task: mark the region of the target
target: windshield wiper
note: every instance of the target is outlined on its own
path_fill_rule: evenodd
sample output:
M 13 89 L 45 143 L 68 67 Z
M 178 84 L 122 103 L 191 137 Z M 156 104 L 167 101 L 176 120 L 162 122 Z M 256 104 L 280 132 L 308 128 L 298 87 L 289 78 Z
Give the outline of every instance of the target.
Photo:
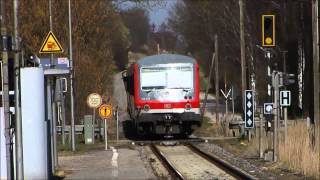
M 192 89 L 189 88 L 177 87 L 173 88 L 169 88 L 172 89 L 180 89 L 184 91 L 184 92 L 188 92 Z

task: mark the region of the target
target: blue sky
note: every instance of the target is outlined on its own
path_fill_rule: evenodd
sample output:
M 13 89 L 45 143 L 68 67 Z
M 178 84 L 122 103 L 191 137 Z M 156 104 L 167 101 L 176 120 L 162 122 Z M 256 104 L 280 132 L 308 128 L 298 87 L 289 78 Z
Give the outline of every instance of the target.
M 160 7 L 152 8 L 153 9 L 149 10 L 150 16 L 150 23 L 153 24 L 153 23 L 157 25 L 158 26 L 163 22 L 165 22 L 168 17 L 168 13 L 170 9 L 174 6 L 177 1 L 178 0 L 165 0 L 166 2 L 165 6 L 158 8 Z
M 164 2 L 163 5 L 157 6 L 147 10 L 149 11 L 150 24 L 154 24 L 153 23 L 157 26 L 159 26 L 161 23 L 166 21 L 169 15 L 169 10 L 175 5 L 178 0 L 144 0 L 147 1 L 157 1 Z M 130 6 L 134 6 L 134 4 L 130 2 L 127 2 L 121 5 L 122 8 L 129 8 Z

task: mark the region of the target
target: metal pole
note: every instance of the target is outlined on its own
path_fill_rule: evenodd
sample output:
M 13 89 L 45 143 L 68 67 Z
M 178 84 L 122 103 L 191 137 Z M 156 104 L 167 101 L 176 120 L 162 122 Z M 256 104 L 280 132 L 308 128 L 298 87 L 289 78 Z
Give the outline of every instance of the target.
M 48 150 L 50 155 L 49 172 L 54 173 L 54 168 L 52 168 L 53 163 L 54 165 L 53 146 L 52 141 L 53 137 L 51 136 L 53 136 L 52 131 L 53 133 L 52 120 L 53 120 L 52 116 L 52 89 L 51 87 L 52 81 L 51 77 L 47 77 L 46 87 L 47 89 L 47 103 L 47 123 L 49 127 L 48 134 Z
M 213 53 L 212 56 L 210 68 L 208 77 L 207 78 L 207 84 L 206 88 L 205 97 L 203 105 L 201 114 L 201 118 L 203 118 L 205 113 L 206 106 L 208 94 L 210 86 L 212 71 L 214 63 L 215 57 L 215 53 Z
M 262 141 L 262 136 L 263 128 L 262 130 L 263 126 L 263 113 L 260 113 L 260 117 L 259 132 L 259 150 L 260 158 L 263 158 Z
M 51 121 L 50 125 L 51 124 L 51 146 L 52 164 L 50 165 L 53 165 L 52 172 L 53 173 L 54 173 L 57 166 L 56 157 L 56 149 L 55 144 L 56 144 L 55 140 L 56 140 L 55 134 L 56 130 L 55 121 L 55 104 L 53 98 L 53 85 L 54 79 L 49 77 L 48 85 L 50 90 L 50 99 L 48 99 L 48 104 L 50 104 L 50 106 L 48 106 L 48 111 L 50 108 L 51 113 L 47 115 L 49 115 Z M 53 31 L 52 18 L 52 4 L 51 0 L 49 0 L 49 17 L 50 31 Z M 50 57 L 50 64 L 51 68 L 54 64 L 53 59 L 53 54 L 51 54 Z
M 225 110 L 226 116 L 228 113 L 228 96 L 224 98 L 226 99 L 225 102 L 225 107 L 226 105 L 225 109 L 226 108 Z M 227 89 L 226 76 L 226 72 L 225 70 L 224 77 L 224 81 L 225 89 L 225 93 L 227 93 Z M 229 95 L 228 93 L 227 95 Z
M 93 145 L 95 142 L 95 123 L 96 125 L 95 120 L 96 122 L 95 114 L 95 110 L 97 109 L 93 108 L 93 137 L 92 141 Z
M 53 29 L 53 28 L 52 25 L 53 27 L 52 22 L 52 9 L 51 4 L 52 6 L 51 0 L 49 0 L 49 19 L 50 31 L 54 30 Z M 54 65 L 53 64 L 53 54 L 51 54 L 50 59 L 50 66 Z
M 267 62 L 267 101 L 268 103 L 272 103 L 272 78 L 271 65 L 271 52 L 267 49 L 265 52 L 265 58 Z M 273 114 L 267 114 L 266 116 L 265 114 L 266 126 L 266 130 L 271 129 L 272 125 Z M 269 134 L 267 131 L 267 136 L 271 135 L 271 131 Z
M 218 123 L 219 121 L 219 60 L 218 56 L 219 58 L 218 49 L 218 35 L 215 34 L 214 38 L 215 46 L 214 44 L 215 52 L 215 76 L 216 76 L 215 81 L 215 85 L 216 101 L 216 119 Z
M 119 112 L 118 111 L 119 109 L 117 105 L 116 115 L 117 129 L 117 144 L 119 140 Z
M 52 131 L 53 135 L 53 150 L 54 166 L 54 170 L 58 168 L 58 163 L 57 148 L 56 131 L 56 112 L 57 114 L 56 109 L 56 102 L 54 101 L 52 101 L 52 125 L 53 133 Z
M 239 0 L 240 16 L 240 41 L 241 59 L 241 69 L 242 89 L 242 93 L 240 94 L 244 94 L 245 91 L 247 87 L 246 78 L 246 68 L 245 51 L 245 41 L 244 24 L 244 13 L 245 5 L 243 1 L 244 0 Z M 243 112 L 244 110 L 244 99 L 242 104 Z
M 312 3 L 312 18 L 313 44 L 313 84 L 314 84 L 313 88 L 314 108 L 314 112 L 315 138 L 316 142 L 315 145 L 318 149 L 318 155 L 320 158 L 320 112 L 319 91 L 320 86 L 319 81 L 319 14 L 318 10 L 319 4 L 318 0 L 313 0 Z M 318 172 L 320 172 L 320 165 L 318 167 Z M 319 180 L 320 178 L 320 173 L 319 174 Z
M 234 90 L 232 85 L 232 93 L 231 91 L 232 95 L 232 108 L 233 118 L 234 116 Z
M 107 127 L 108 129 L 107 124 L 107 119 L 104 119 L 104 123 L 105 137 L 105 150 L 108 150 L 108 138 L 107 135 L 108 137 L 107 132 Z
M 284 115 L 285 129 L 285 134 L 284 138 L 285 146 L 286 148 L 287 142 L 287 131 L 288 133 L 287 124 L 287 119 L 288 119 L 287 115 L 288 117 L 287 112 L 287 107 L 284 107 Z
M 274 107 L 275 111 L 274 124 L 273 141 L 273 159 L 275 163 L 277 161 L 278 147 L 277 148 L 278 142 L 278 136 L 277 138 L 278 131 L 277 133 L 278 129 L 279 111 L 279 81 L 279 77 L 277 72 L 274 72 L 273 74 L 273 78 L 274 96 Z
M 228 112 L 228 99 L 226 97 L 225 103 L 226 109 L 225 111 L 227 116 Z
M 74 108 L 74 98 L 73 79 L 74 77 L 72 53 L 72 38 L 71 13 L 71 4 L 70 0 L 68 0 L 68 8 L 69 26 L 69 50 L 70 68 L 70 92 L 71 110 L 71 143 L 72 151 L 75 151 L 75 125 Z
M 12 163 L 11 154 L 11 148 L 10 123 L 10 119 L 9 98 L 9 84 L 8 79 L 9 81 L 8 74 L 8 41 L 6 24 L 5 19 L 6 19 L 5 6 L 5 1 L 1 0 L 1 20 L 0 18 L 1 23 L 1 27 L 2 45 L 3 43 L 2 52 L 3 72 L 3 78 L 2 76 L 3 82 L 3 89 L 2 87 L 3 95 L 2 94 L 4 111 L 5 125 L 5 133 L 6 153 L 6 157 L 7 175 L 7 179 L 12 179 L 13 172 L 11 168 L 11 161 Z
M 16 145 L 15 143 L 16 151 L 16 178 L 19 179 L 23 179 L 24 175 L 23 168 L 23 150 L 22 131 L 22 127 L 20 97 L 20 59 L 19 61 L 20 46 L 18 28 L 18 0 L 14 0 L 13 2 L 14 20 L 14 39 L 15 43 L 14 50 L 15 51 L 14 55 L 15 87 L 15 121 L 16 121 L 15 125 L 15 130 L 16 132 L 15 137 Z
M 61 106 L 61 111 L 62 127 L 62 144 L 65 145 L 65 128 L 66 124 L 65 119 L 66 121 L 65 110 L 65 97 L 62 91 L 61 93 L 61 99 L 62 97 Z
M 283 107 L 284 118 L 285 128 L 284 138 L 285 146 L 286 148 L 287 140 L 287 118 L 288 114 L 287 107 Z M 286 53 L 289 51 L 282 51 L 283 55 L 283 71 L 285 75 L 286 73 Z

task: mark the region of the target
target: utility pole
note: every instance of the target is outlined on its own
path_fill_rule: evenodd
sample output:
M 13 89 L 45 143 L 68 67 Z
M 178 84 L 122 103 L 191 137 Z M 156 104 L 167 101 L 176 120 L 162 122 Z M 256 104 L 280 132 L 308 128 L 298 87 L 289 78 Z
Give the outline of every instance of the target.
M 201 114 L 201 118 L 203 119 L 205 112 L 207 100 L 209 88 L 210 88 L 211 80 L 212 73 L 215 57 L 215 53 L 213 53 L 212 56 L 211 64 L 210 67 L 209 74 L 207 78 L 207 84 L 206 89 L 204 102 L 203 107 Z
M 244 16 L 245 2 L 244 4 L 243 0 L 239 0 L 240 16 L 240 38 L 241 62 L 241 68 L 242 90 L 241 94 L 245 94 L 244 93 L 247 87 L 246 84 L 246 68 L 245 51 L 245 41 L 244 24 Z M 244 99 L 242 105 L 244 112 Z
M 47 87 L 49 92 L 48 93 L 47 98 L 48 104 L 48 119 L 50 119 L 51 131 L 51 147 L 52 163 L 53 167 L 52 169 L 52 173 L 55 173 L 55 171 L 58 165 L 57 149 L 56 142 L 56 105 L 53 94 L 54 90 L 53 89 L 55 83 L 54 79 L 56 79 L 53 77 L 47 77 L 48 81 L 47 82 Z M 49 17 L 50 29 L 51 33 L 53 31 L 52 14 L 52 2 L 53 1 L 49 0 Z M 51 54 L 50 57 L 50 68 L 53 68 L 54 66 L 53 54 Z M 50 99 L 49 97 L 50 95 Z
M 72 151 L 75 151 L 75 125 L 74 108 L 74 92 L 73 81 L 74 77 L 73 64 L 72 47 L 72 30 L 71 13 L 71 4 L 70 0 L 68 0 L 68 15 L 69 21 L 68 19 L 69 29 L 69 50 L 70 68 L 70 92 L 71 110 L 71 143 Z
M 10 124 L 10 120 L 9 99 L 9 91 L 8 64 L 8 40 L 6 24 L 5 18 L 6 19 L 5 5 L 5 1 L 1 0 L 1 26 L 2 46 L 2 59 L 3 65 L 2 69 L 3 77 L 3 85 L 2 89 L 3 93 L 2 97 L 3 99 L 4 114 L 5 122 L 5 130 L 6 158 L 7 178 L 8 179 L 13 179 L 12 175 L 11 162 L 12 162 L 11 155 L 11 147 Z
M 319 44 L 319 23 L 318 19 L 319 15 L 318 8 L 318 0 L 313 0 L 312 3 L 312 19 L 313 49 L 313 82 L 314 86 L 313 90 L 314 106 L 314 114 L 315 134 L 315 145 L 317 148 L 318 153 L 319 151 L 319 158 L 320 156 L 320 114 L 319 93 Z M 318 166 L 319 168 L 319 173 L 320 171 L 320 166 Z
M 18 30 L 18 0 L 13 0 L 14 23 L 14 59 L 15 85 L 15 126 L 16 124 L 15 131 L 15 138 L 16 144 L 15 142 L 16 152 L 16 178 L 19 179 L 23 179 L 24 175 L 23 168 L 23 148 L 22 131 L 22 127 L 20 97 L 20 59 L 19 61 L 20 53 L 20 46 Z
M 215 85 L 216 101 L 216 119 L 218 123 L 219 121 L 219 60 L 218 56 L 219 58 L 218 49 L 218 37 L 217 33 L 214 37 L 215 46 L 214 44 L 215 52 Z

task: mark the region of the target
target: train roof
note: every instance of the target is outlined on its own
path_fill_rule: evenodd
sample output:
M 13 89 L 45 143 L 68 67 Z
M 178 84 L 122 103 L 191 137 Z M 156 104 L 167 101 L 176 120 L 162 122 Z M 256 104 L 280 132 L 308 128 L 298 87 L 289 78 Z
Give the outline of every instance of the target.
M 156 55 L 148 56 L 143 58 L 138 61 L 137 62 L 138 65 L 148 65 L 161 64 L 178 63 L 196 63 L 195 59 L 191 58 L 192 57 L 182 55 L 174 54 L 159 54 L 161 55 Z

